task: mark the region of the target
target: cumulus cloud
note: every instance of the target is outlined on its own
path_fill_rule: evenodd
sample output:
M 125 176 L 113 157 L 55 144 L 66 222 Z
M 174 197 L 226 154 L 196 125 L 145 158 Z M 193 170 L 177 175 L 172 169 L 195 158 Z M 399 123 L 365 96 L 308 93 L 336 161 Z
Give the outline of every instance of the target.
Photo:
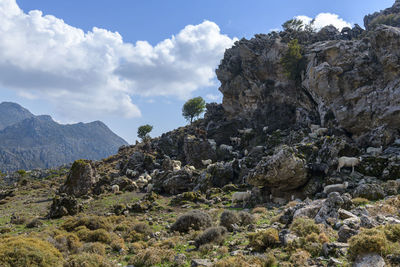
M 165 40 L 154 46 L 145 41 L 139 41 L 134 44 L 126 43 L 119 33 L 97 28 L 87 32 L 67 24 L 62 20 L 50 15 L 43 16 L 42 12 L 36 10 L 25 13 L 19 8 L 15 0 L 1 0 L 0 5 L 0 85 L 17 91 L 21 96 L 46 99 L 54 103 L 64 117 L 87 118 L 98 117 L 105 114 L 129 117 L 141 116 L 139 108 L 134 104 L 137 95 L 148 97 L 169 95 L 185 98 L 200 87 L 212 85 L 215 76 L 214 71 L 226 48 L 230 47 L 235 40 L 221 33 L 218 25 L 207 20 L 198 25 L 188 25 L 175 36 Z
M 207 99 L 211 101 L 217 101 L 221 100 L 222 96 L 217 94 L 208 94 L 206 95 L 206 99 Z
M 317 30 L 319 30 L 326 26 L 331 25 L 335 26 L 339 31 L 343 29 L 345 27 L 350 27 L 353 25 L 352 24 L 339 17 L 339 15 L 330 13 L 319 13 L 314 19 L 310 17 L 302 15 L 294 17 L 304 22 L 305 24 L 309 24 L 313 21 L 313 27 Z

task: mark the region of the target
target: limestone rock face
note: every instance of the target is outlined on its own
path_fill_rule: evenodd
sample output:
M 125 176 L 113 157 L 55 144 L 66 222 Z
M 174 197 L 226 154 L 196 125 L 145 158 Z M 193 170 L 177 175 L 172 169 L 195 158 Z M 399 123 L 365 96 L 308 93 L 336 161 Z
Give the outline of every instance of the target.
M 334 122 L 358 139 L 374 144 L 386 144 L 392 141 L 392 134 L 400 125 L 400 81 L 399 77 L 400 69 L 397 59 L 400 54 L 400 29 L 388 26 L 380 26 L 375 30 L 369 33 L 367 38 L 355 41 L 331 41 L 316 43 L 307 48 L 307 58 L 308 64 L 304 79 L 303 85 L 312 96 L 317 104 L 322 125 L 328 126 Z M 370 136 L 379 136 L 379 139 L 374 139 Z
M 378 25 L 371 30 L 364 32 L 357 26 L 339 33 L 329 26 L 319 32 L 308 36 L 308 41 L 300 41 L 306 66 L 301 75 L 301 82 L 289 80 L 281 63 L 282 57 L 288 49 L 287 32 L 256 36 L 250 40 L 241 39 L 230 49 L 226 50 L 224 58 L 216 71 L 218 79 L 222 82 L 219 89 L 223 94 L 223 106 L 228 118 L 248 120 L 255 128 L 262 129 L 267 126 L 268 131 L 306 125 L 310 123 L 319 124 L 323 127 L 343 129 L 358 144 L 377 147 L 387 145 L 394 141 L 400 127 L 400 64 L 398 60 L 400 53 L 400 28 L 384 25 Z M 395 7 L 399 6 L 399 13 L 395 13 L 400 17 L 400 2 L 396 2 Z
M 396 0 L 393 6 L 382 11 L 371 14 L 364 17 L 364 24 L 366 29 L 369 30 L 380 24 L 384 24 L 392 26 L 400 27 L 400 15 L 399 17 L 400 9 L 400 1 Z
M 249 174 L 248 183 L 254 186 L 265 186 L 273 188 L 280 191 L 287 191 L 296 189 L 306 184 L 308 180 L 306 161 L 298 156 L 297 151 L 293 148 L 284 145 L 277 148 L 272 156 L 265 157 L 258 164 Z
M 309 120 L 308 118 L 313 112 L 315 107 L 313 102 L 306 92 L 297 86 L 292 81 L 288 80 L 280 63 L 281 58 L 283 54 L 287 49 L 287 44 L 282 42 L 280 38 L 273 38 L 268 35 L 256 35 L 253 39 L 249 40 L 242 39 L 238 42 L 230 49 L 226 50 L 224 58 L 216 72 L 218 78 L 221 82 L 221 86 L 219 89 L 223 94 L 223 107 L 230 117 L 236 117 L 249 118 L 261 125 L 268 125 L 271 130 L 279 128 L 286 128 L 293 124 Z
M 214 161 L 216 160 L 216 153 L 215 149 L 213 149 L 209 141 L 205 139 L 200 139 L 190 135 L 185 137 L 183 149 L 184 149 L 185 156 L 187 164 L 193 165 L 197 168 L 199 168 L 203 167 L 202 160 L 206 159 L 210 159 Z
M 68 175 L 65 184 L 60 188 L 60 192 L 77 197 L 81 197 L 90 194 L 95 183 L 99 180 L 97 176 L 95 168 L 92 165 L 91 161 L 83 160 L 78 160 L 74 162 Z

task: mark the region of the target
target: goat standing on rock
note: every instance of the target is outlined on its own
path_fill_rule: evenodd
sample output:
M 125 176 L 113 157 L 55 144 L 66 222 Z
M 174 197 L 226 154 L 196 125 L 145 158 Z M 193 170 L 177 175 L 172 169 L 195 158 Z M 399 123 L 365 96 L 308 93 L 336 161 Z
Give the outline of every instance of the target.
M 245 206 L 246 202 L 250 200 L 251 196 L 251 191 L 247 190 L 249 191 L 243 192 L 235 192 L 232 196 L 232 203 L 241 202 L 243 202 L 243 206 Z
M 340 172 L 342 167 L 352 167 L 352 173 L 354 173 L 354 167 L 358 165 L 362 160 L 362 158 L 360 156 L 359 158 L 353 157 L 340 157 L 338 160 L 338 164 L 337 171 Z

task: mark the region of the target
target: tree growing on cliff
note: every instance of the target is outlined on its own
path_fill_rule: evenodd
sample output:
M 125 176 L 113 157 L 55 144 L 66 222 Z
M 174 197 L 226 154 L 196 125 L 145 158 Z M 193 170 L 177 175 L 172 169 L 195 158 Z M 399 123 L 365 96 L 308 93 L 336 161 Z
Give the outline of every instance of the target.
M 201 97 L 197 97 L 195 98 L 189 99 L 184 105 L 182 109 L 182 114 L 185 119 L 191 123 L 192 123 L 194 118 L 200 116 L 205 110 L 206 104 L 203 98 Z
M 143 125 L 138 128 L 137 135 L 143 141 L 148 141 L 146 140 L 150 139 L 149 133 L 152 131 L 153 127 L 152 125 L 146 124 L 147 125 Z
M 293 39 L 295 40 L 290 41 L 288 45 L 288 49 L 281 59 L 281 63 L 288 78 L 296 82 L 297 83 L 301 82 L 301 73 L 305 68 L 305 61 L 302 54 L 302 49 L 297 39 Z

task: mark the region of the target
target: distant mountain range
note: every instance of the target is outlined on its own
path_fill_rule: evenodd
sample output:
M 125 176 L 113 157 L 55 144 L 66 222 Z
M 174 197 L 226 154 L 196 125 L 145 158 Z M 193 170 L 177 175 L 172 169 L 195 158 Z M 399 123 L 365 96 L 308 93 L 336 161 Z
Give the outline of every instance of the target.
M 125 140 L 115 134 L 103 123 L 99 121 L 88 123 L 80 123 L 67 125 L 63 125 L 56 122 L 49 116 L 45 115 L 40 116 L 36 116 L 26 109 L 15 103 L 8 102 L 4 102 L 0 104 L 0 171 L 4 172 L 22 169 L 27 170 L 37 168 L 49 168 L 72 162 L 77 159 L 90 159 L 95 160 L 107 157 L 117 152 L 119 147 L 128 144 Z

